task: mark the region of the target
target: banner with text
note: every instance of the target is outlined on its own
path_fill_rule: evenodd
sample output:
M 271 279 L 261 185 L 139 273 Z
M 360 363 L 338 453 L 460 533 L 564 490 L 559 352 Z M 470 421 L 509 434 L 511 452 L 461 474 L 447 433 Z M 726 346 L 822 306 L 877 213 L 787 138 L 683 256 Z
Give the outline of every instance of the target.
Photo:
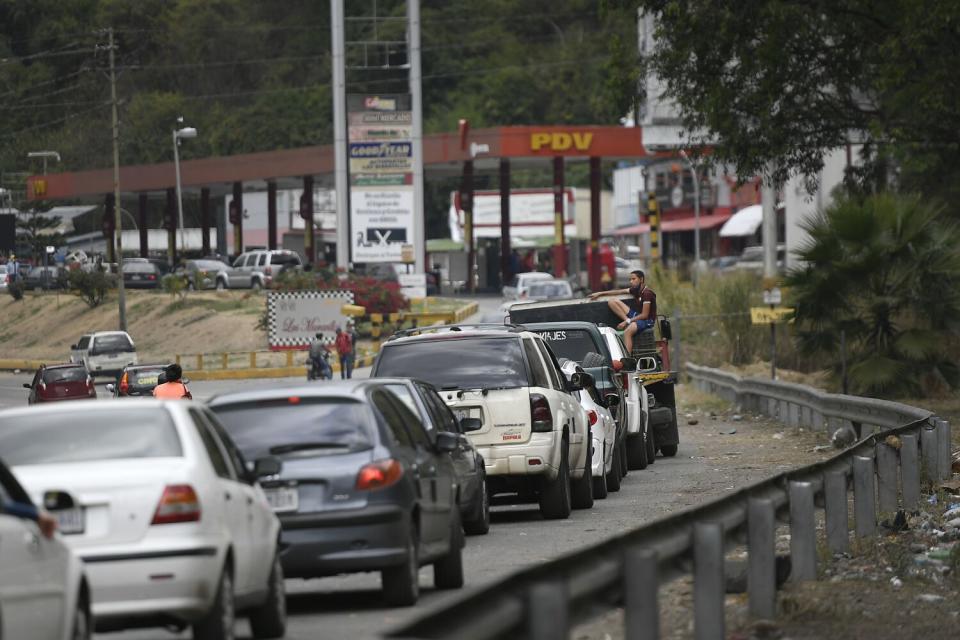
M 304 290 L 287 292 L 269 291 L 267 298 L 268 324 L 268 342 L 271 350 L 300 349 L 307 349 L 318 333 L 322 333 L 324 342 L 330 344 L 334 343 L 336 327 L 343 327 L 347 319 L 342 310 L 344 305 L 353 304 L 353 292 L 337 290 L 324 291 Z

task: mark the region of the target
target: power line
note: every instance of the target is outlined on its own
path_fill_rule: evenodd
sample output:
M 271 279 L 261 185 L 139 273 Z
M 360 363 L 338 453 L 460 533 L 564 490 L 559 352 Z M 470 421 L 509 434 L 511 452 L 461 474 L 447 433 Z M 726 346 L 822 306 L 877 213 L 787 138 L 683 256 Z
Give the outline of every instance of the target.
M 75 41 L 57 48 L 22 56 L 10 56 L 0 58 L 0 66 L 5 65 L 48 58 L 65 56 L 80 53 L 90 53 L 91 49 L 88 47 L 79 49 L 65 50 L 69 47 L 73 47 L 79 45 Z
M 85 72 L 87 69 L 80 69 L 78 71 L 62 76 L 45 81 L 35 83 L 26 88 L 27 90 L 64 81 L 77 76 Z M 18 88 L 0 94 L 0 98 L 18 93 L 22 90 L 22 88 Z
M 90 113 L 107 105 L 109 103 L 102 103 L 93 108 L 80 111 L 73 113 L 61 118 L 29 127 L 10 133 L 0 135 L 0 139 L 5 138 L 12 138 L 28 132 L 53 126 L 64 123 L 68 121 Z

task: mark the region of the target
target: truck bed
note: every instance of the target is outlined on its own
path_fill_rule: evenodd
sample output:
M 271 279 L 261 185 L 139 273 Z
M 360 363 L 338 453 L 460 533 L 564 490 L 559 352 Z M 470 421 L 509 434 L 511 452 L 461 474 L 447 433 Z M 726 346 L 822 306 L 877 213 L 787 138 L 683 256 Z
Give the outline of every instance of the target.
M 620 320 L 610 309 L 608 303 L 609 297 L 598 300 L 585 299 L 534 302 L 515 305 L 510 309 L 510 318 L 512 323 L 519 324 L 539 322 L 555 322 L 576 320 L 616 327 Z M 625 296 L 619 299 L 632 309 L 636 309 L 635 301 L 632 296 Z

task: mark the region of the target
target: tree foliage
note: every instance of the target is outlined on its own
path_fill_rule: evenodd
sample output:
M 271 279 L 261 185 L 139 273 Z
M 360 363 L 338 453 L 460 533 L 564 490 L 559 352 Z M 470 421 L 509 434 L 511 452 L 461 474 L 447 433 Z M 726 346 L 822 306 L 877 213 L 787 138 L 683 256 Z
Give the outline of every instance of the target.
M 909 393 L 922 395 L 960 384 L 960 370 L 947 353 L 960 328 L 960 228 L 943 218 L 941 208 L 924 203 L 919 197 L 883 194 L 864 197 L 844 196 L 805 225 L 811 239 L 798 253 L 806 265 L 790 274 L 787 282 L 796 308 L 797 340 L 804 353 L 820 355 L 830 370 L 839 374 L 841 333 L 845 331 L 851 391 L 870 394 Z

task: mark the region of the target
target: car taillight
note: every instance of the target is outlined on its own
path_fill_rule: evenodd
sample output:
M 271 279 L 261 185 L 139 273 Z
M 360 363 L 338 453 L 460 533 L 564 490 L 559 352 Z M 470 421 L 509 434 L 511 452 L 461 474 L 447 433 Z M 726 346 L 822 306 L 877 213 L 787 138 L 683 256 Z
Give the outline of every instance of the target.
M 553 418 L 549 403 L 546 397 L 540 394 L 531 394 L 530 399 L 530 404 L 532 428 L 532 432 L 549 432 L 553 430 Z
M 120 394 L 127 394 L 129 389 L 128 373 L 124 372 L 121 378 L 118 386 Z
M 148 280 L 156 280 L 156 276 L 153 274 L 149 274 L 148 276 Z
M 201 517 L 201 507 L 197 496 L 193 488 L 189 485 L 167 485 L 164 490 L 154 515 L 151 525 L 156 525 L 199 521 Z
M 589 420 L 589 425 L 595 425 L 598 420 L 598 413 L 594 410 L 588 410 L 587 413 Z
M 357 490 L 375 490 L 388 487 L 399 481 L 403 474 L 403 469 L 400 463 L 393 459 L 387 459 L 378 461 L 368 464 L 361 468 L 357 475 L 356 486 Z

